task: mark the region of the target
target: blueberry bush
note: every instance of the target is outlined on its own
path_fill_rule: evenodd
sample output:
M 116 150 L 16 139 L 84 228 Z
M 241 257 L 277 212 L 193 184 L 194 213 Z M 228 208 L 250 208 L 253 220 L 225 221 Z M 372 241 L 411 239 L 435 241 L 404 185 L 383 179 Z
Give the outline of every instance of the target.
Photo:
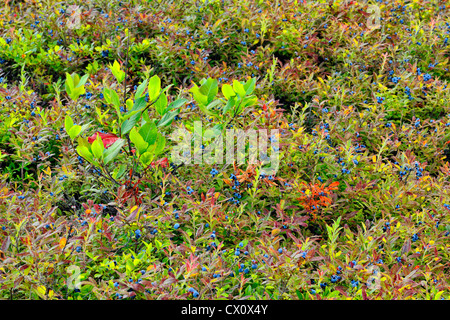
M 2 3 L 0 19 L 0 299 L 264 299 L 287 300 L 449 299 L 450 227 L 450 118 L 449 57 L 450 12 L 446 1 L 406 0 L 276 0 L 212 0 L 156 1 L 116 0 L 24 1 L 12 0 Z M 269 138 L 279 141 L 279 168 L 275 175 L 264 174 L 263 163 L 175 163 L 170 156 L 178 144 L 169 137 L 180 128 L 193 134 L 196 120 L 202 123 L 202 136 L 217 137 L 232 127 L 244 130 L 279 130 Z

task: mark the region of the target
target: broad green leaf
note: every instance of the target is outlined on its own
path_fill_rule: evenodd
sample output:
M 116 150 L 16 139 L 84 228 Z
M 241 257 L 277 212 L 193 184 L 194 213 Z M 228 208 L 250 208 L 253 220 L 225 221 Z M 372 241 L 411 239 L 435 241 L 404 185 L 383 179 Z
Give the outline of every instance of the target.
M 65 87 L 66 93 L 70 96 L 68 97 L 72 97 L 72 90 L 73 90 L 70 86 L 66 80 L 65 85 Z
M 69 93 L 68 91 L 68 93 L 72 100 L 77 100 L 79 96 L 85 93 L 85 89 L 83 85 L 82 87 L 79 87 L 73 88 L 71 92 Z
M 69 115 L 68 114 L 65 118 L 65 129 L 67 133 L 68 133 L 73 126 L 74 125 L 73 121 Z
M 124 121 L 130 118 L 140 112 L 139 110 L 135 110 L 135 111 L 132 110 L 128 112 L 123 116 L 121 117 L 122 119 L 122 121 Z
M 236 93 L 242 98 L 245 96 L 246 92 L 243 85 L 240 82 L 236 80 L 234 80 L 233 83 L 233 88 Z
M 161 89 L 161 82 L 160 78 L 156 75 L 155 75 L 150 79 L 148 87 L 149 98 L 149 101 L 152 102 L 159 96 Z
M 72 140 L 77 136 L 80 134 L 81 130 L 81 126 L 77 125 L 75 125 L 69 130 L 68 134 Z
M 177 109 L 173 111 L 169 111 L 165 114 L 164 115 L 158 123 L 157 126 L 160 127 L 166 126 L 170 124 L 179 113 L 179 110 Z
M 135 100 L 132 111 L 133 110 L 140 110 L 144 109 L 147 105 L 147 103 L 145 97 L 146 96 L 143 96 Z
M 103 90 L 103 95 L 105 100 L 109 105 L 111 102 L 111 92 L 112 90 L 106 87 Z
M 130 135 L 129 136 L 131 141 L 135 146 L 139 154 L 142 155 L 147 149 L 149 145 L 143 138 L 139 133 L 135 127 L 130 131 Z
M 134 98 L 136 100 L 142 96 L 144 92 L 148 82 L 148 79 L 145 80 L 145 81 L 140 84 L 136 90 Z
M 154 156 L 153 152 L 145 152 L 145 153 L 141 155 L 139 159 L 141 163 L 145 165 L 145 166 L 149 166 L 151 163 L 154 157 Z
M 193 94 L 195 100 L 198 104 L 199 106 L 203 106 L 207 105 L 208 101 L 208 100 L 207 96 L 206 96 L 201 93 L 200 94 L 200 90 L 198 86 L 194 84 L 194 85 L 190 90 Z
M 167 95 L 166 97 L 165 93 L 162 93 L 159 98 L 154 105 L 156 110 L 157 111 L 159 115 L 164 115 L 168 102 Z
M 246 92 L 246 95 L 249 95 L 254 91 L 256 83 L 256 78 L 251 78 L 245 83 L 243 87 Z
M 156 141 L 153 145 L 149 145 L 149 147 L 147 149 L 146 153 L 150 153 L 154 155 L 157 145 Z
M 222 112 L 223 116 L 224 115 L 235 106 L 236 101 L 234 97 L 232 97 L 227 103 L 223 109 Z
M 145 122 L 146 123 L 152 122 L 152 120 L 150 118 L 148 111 L 145 111 L 143 114 L 143 119 Z
M 218 92 L 218 82 L 216 79 L 208 78 L 208 80 L 202 84 L 199 90 L 199 92 L 203 95 L 207 97 L 207 101 L 206 104 L 207 104 L 211 103 L 214 99 Z
M 122 175 L 126 172 L 127 166 L 123 164 L 121 165 L 117 168 L 114 171 L 112 175 L 114 179 L 118 179 L 122 177 Z
M 120 83 L 124 80 L 125 76 L 125 72 L 121 70 L 120 69 L 120 64 L 116 61 L 115 60 L 112 66 L 110 66 L 110 68 L 113 74 L 119 83 Z
M 232 85 L 226 84 L 225 83 L 222 87 L 222 92 L 225 98 L 228 100 L 233 97 L 237 95 L 236 94 L 231 86 Z
M 89 74 L 87 74 L 83 76 L 78 83 L 77 86 L 78 87 L 84 86 L 87 81 L 89 77 Z
M 112 89 L 110 91 L 111 101 L 116 108 L 120 108 L 120 99 L 116 91 Z
M 77 73 L 73 73 L 72 76 L 74 87 L 74 88 L 78 88 L 79 87 L 78 85 L 80 81 L 80 78 L 78 74 Z
M 188 100 L 183 98 L 179 99 L 178 99 L 170 103 L 166 110 L 166 112 L 171 110 L 176 109 L 180 107 L 185 104 Z
M 105 150 L 104 151 L 104 156 L 103 154 L 104 159 L 104 163 L 107 164 L 116 158 L 116 157 L 119 153 L 122 147 L 125 143 L 125 140 L 121 139 L 118 139 L 110 146 Z
M 142 137 L 144 141 L 145 141 L 150 145 L 154 144 L 158 133 L 157 128 L 154 122 L 149 122 L 151 123 L 147 123 L 144 125 L 139 129 L 139 133 Z
M 135 125 L 139 119 L 141 115 L 141 112 L 139 112 L 135 114 L 128 119 L 123 122 L 121 128 L 121 134 L 123 135 L 128 133 Z
M 68 86 L 71 89 L 75 88 L 74 87 L 74 83 L 72 77 L 69 73 L 66 73 L 66 80 L 65 85 L 66 83 L 66 90 Z
M 127 99 L 126 102 L 127 109 L 128 111 L 132 110 L 134 103 L 132 99 Z
M 83 146 L 87 148 L 89 151 L 91 147 L 91 145 L 86 138 L 84 138 L 80 136 L 79 136 L 77 140 L 79 146 Z
M 103 154 L 104 148 L 104 146 L 101 138 L 100 135 L 97 135 L 97 137 L 92 144 L 91 150 L 96 159 L 101 159 Z
M 224 124 L 217 124 L 213 127 L 214 128 L 212 129 L 217 131 L 218 129 L 221 133 L 223 130 Z
M 76 149 L 79 155 L 84 158 L 90 162 L 94 161 L 93 160 L 93 156 L 87 147 L 79 145 Z
M 155 154 L 157 155 L 163 152 L 165 147 L 166 141 L 164 136 L 160 134 L 159 133 L 156 142 Z
M 218 99 L 216 100 L 215 100 L 208 104 L 206 107 L 209 111 L 215 113 L 215 114 L 218 112 L 213 110 L 216 106 L 222 103 L 222 101 Z
M 256 104 L 258 100 L 255 96 L 250 96 L 252 97 L 246 97 L 242 102 L 239 108 L 238 113 L 239 113 L 246 107 L 251 106 Z

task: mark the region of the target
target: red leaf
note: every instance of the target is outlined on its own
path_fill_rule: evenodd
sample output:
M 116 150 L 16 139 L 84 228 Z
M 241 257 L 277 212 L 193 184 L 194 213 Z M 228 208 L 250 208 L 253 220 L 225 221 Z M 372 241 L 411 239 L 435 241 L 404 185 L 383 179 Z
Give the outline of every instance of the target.
M 155 162 L 157 163 L 153 162 L 151 163 L 152 167 L 158 166 L 162 166 L 160 167 L 164 168 L 168 167 L 168 158 L 164 157 L 166 158 L 159 159 L 159 160 Z
M 114 134 L 110 133 L 106 133 L 96 132 L 96 133 L 89 137 L 88 136 L 88 141 L 89 143 L 93 143 L 96 139 L 98 134 L 100 136 L 103 142 L 105 148 L 107 148 L 112 145 L 115 141 L 119 139 L 119 137 Z

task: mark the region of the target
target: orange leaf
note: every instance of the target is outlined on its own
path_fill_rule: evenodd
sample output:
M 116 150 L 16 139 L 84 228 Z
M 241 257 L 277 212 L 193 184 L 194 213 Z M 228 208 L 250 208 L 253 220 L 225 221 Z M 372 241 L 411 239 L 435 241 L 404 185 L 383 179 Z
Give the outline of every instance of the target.
M 331 183 L 329 187 L 329 188 L 333 188 L 329 190 L 331 190 L 336 189 L 339 184 L 339 181 L 334 181 L 336 182 Z
M 62 250 L 65 246 L 67 241 L 65 237 L 63 237 L 60 241 L 59 246 Z

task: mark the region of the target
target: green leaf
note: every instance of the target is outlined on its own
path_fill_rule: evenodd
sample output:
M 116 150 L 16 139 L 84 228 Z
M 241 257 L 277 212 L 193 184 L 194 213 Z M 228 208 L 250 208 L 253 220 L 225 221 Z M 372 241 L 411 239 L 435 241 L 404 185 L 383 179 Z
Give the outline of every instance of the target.
M 156 75 L 155 75 L 150 79 L 148 89 L 149 97 L 149 101 L 153 102 L 159 95 L 161 90 L 161 82 L 160 78 Z
M 236 94 L 231 86 L 232 85 L 226 84 L 225 83 L 222 87 L 222 92 L 225 98 L 228 100 L 233 97 L 237 95 Z
M 79 84 L 80 79 L 79 75 L 77 73 L 73 73 L 72 76 L 74 87 L 75 88 L 79 87 L 78 86 L 78 82 Z
M 120 100 L 119 96 L 115 90 L 111 89 L 110 92 L 111 101 L 115 107 L 120 109 Z
M 138 132 L 136 128 L 134 127 L 135 128 L 131 129 L 130 134 L 129 136 L 131 141 L 135 146 L 138 152 L 138 153 L 142 155 L 147 149 L 149 145 Z
M 77 125 L 75 125 L 69 130 L 68 134 L 72 140 L 77 136 L 80 134 L 81 130 L 81 126 Z
M 126 120 L 122 123 L 121 129 L 122 135 L 128 133 L 135 125 L 140 118 L 141 116 L 141 111 L 146 105 L 145 97 L 139 97 L 135 102 L 132 109 L 124 116 L 121 118 Z
M 124 80 L 125 76 L 125 72 L 121 70 L 120 69 L 120 64 L 116 61 L 115 60 L 112 66 L 110 66 L 110 68 L 113 74 L 119 83 L 120 83 Z
M 157 126 L 158 127 L 169 126 L 167 125 L 171 124 L 175 117 L 179 114 L 179 109 L 173 111 L 169 111 L 165 114 L 164 115 L 158 123 Z
M 112 175 L 114 179 L 118 179 L 122 177 L 122 175 L 126 172 L 127 166 L 123 164 L 118 167 L 120 168 L 116 168 L 113 173 L 113 175 Z
M 148 111 L 147 111 L 143 113 L 143 120 L 146 122 L 144 123 L 152 122 L 152 120 L 150 118 Z
M 139 111 L 143 109 L 147 106 L 147 104 L 146 99 L 145 96 L 143 96 L 135 100 L 132 111 L 139 110 Z
M 103 95 L 105 100 L 109 105 L 111 102 L 111 92 L 112 90 L 106 87 L 103 90 Z
M 217 112 L 212 110 L 214 109 L 213 108 L 218 105 L 222 103 L 222 101 L 220 100 L 215 100 L 213 101 L 206 106 L 206 109 L 213 113 L 213 114 L 217 114 Z
M 78 136 L 77 142 L 78 140 L 78 144 L 79 146 L 83 146 L 86 147 L 89 151 L 91 147 L 91 145 L 86 138 L 84 138 L 80 136 L 79 138 Z
M 185 104 L 188 100 L 183 98 L 179 99 L 178 99 L 170 103 L 166 110 L 166 112 L 171 110 L 176 109 L 180 107 Z
M 104 163 L 107 164 L 116 158 L 116 157 L 119 153 L 122 147 L 125 143 L 125 140 L 121 139 L 118 139 L 110 146 L 105 150 L 104 151 L 103 158 L 104 156 Z
M 65 118 L 65 129 L 67 133 L 68 133 L 73 126 L 74 125 L 73 121 L 69 115 L 68 114 Z
M 132 110 L 134 103 L 132 99 L 127 99 L 126 102 L 127 110 Z
M 256 104 L 258 100 L 256 96 L 252 96 L 244 98 L 241 104 L 242 108 L 244 108 L 248 106 L 254 105 Z
M 167 104 L 167 97 L 165 93 L 162 93 L 159 97 L 158 101 L 156 101 L 155 105 L 156 113 L 157 111 L 160 116 L 164 115 L 166 110 Z
M 135 267 L 133 262 L 132 259 L 128 259 L 127 261 L 126 259 L 126 269 L 128 273 L 131 273 L 134 269 Z
M 445 291 L 440 291 L 437 293 L 436 294 L 434 298 L 434 300 L 440 300 L 441 297 L 444 292 Z
M 256 83 L 256 78 L 251 78 L 245 83 L 243 87 L 246 92 L 245 95 L 249 95 L 254 91 Z
M 155 143 L 156 139 L 158 133 L 157 128 L 154 122 L 149 122 L 144 125 L 139 129 L 139 133 L 142 137 L 144 141 L 146 141 L 149 145 L 153 145 Z
M 213 131 L 214 130 L 222 132 L 224 127 L 224 124 L 217 124 L 213 127 Z
M 77 100 L 80 95 L 85 93 L 85 89 L 83 85 L 82 87 L 80 87 L 72 88 L 70 92 L 66 90 L 68 94 L 72 100 Z
M 235 97 L 232 97 L 227 103 L 223 109 L 222 112 L 223 116 L 224 115 L 230 110 L 234 107 L 236 102 Z
M 146 152 L 142 154 L 139 159 L 141 163 L 145 165 L 146 166 L 150 165 L 154 157 L 154 156 L 153 152 Z
M 93 156 L 89 150 L 86 146 L 83 146 L 79 145 L 76 149 L 79 155 L 84 158 L 90 162 L 94 161 L 93 160 Z
M 145 80 L 145 81 L 140 84 L 136 90 L 134 98 L 136 100 L 142 96 L 145 89 L 147 85 L 148 81 L 148 79 Z
M 69 73 L 66 73 L 66 79 L 65 83 L 66 87 L 66 91 L 67 91 L 67 87 L 69 87 L 71 89 L 75 88 L 74 87 L 74 83 L 72 77 Z
M 166 141 L 164 136 L 160 134 L 158 134 L 155 151 L 154 151 L 156 155 L 157 155 L 163 152 L 166 144 Z
M 84 86 L 87 81 L 89 77 L 89 74 L 87 74 L 83 76 L 79 81 L 77 85 L 77 87 L 79 87 Z
M 207 96 L 206 96 L 201 93 L 200 94 L 200 90 L 198 86 L 194 84 L 194 85 L 190 90 L 191 93 L 192 91 L 195 100 L 198 104 L 199 106 L 203 106 L 207 105 L 208 102 L 206 101 L 208 100 Z
M 66 93 L 70 96 L 68 97 L 72 97 L 72 91 L 73 89 L 69 86 L 67 80 L 65 83 L 65 87 Z
M 165 113 L 168 102 L 167 95 L 166 97 L 165 93 L 162 93 L 159 98 L 154 105 L 155 105 L 155 108 L 159 115 L 164 115 Z
M 214 99 L 218 92 L 218 82 L 216 79 L 208 78 L 207 81 L 202 84 L 199 90 L 199 92 L 203 95 L 207 97 L 207 101 L 206 104 L 207 104 L 211 103 Z
M 123 122 L 121 128 L 121 134 L 123 135 L 128 133 L 135 125 L 139 119 L 141 115 L 141 112 L 139 112 L 135 114 L 128 119 Z
M 130 118 L 140 112 L 139 110 L 135 110 L 135 111 L 132 110 L 128 112 L 123 116 L 121 117 L 122 121 L 124 121 Z
M 236 93 L 242 98 L 246 95 L 246 90 L 245 90 L 243 85 L 240 82 L 236 80 L 234 80 L 233 83 L 233 88 Z
M 96 139 L 92 144 L 92 152 L 96 159 L 101 159 L 103 154 L 104 148 L 104 146 L 101 138 L 98 134 Z

